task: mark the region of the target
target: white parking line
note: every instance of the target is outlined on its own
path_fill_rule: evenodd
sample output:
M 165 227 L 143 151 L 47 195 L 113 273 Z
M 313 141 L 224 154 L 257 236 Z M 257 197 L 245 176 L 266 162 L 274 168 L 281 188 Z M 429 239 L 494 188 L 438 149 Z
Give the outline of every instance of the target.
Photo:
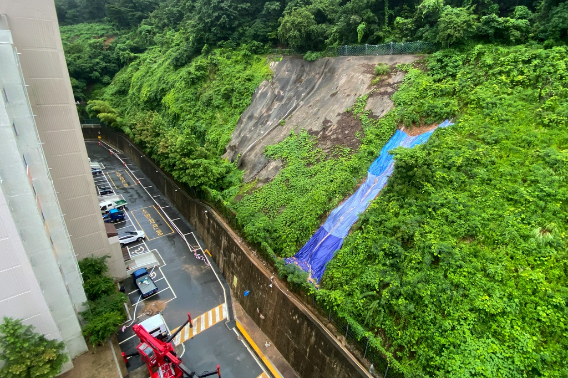
M 136 334 L 133 335 L 124 340 L 120 342 L 119 341 L 119 345 L 137 336 Z
M 173 289 L 169 286 L 147 297 L 140 301 L 141 302 L 142 302 L 148 299 L 153 297 L 153 296 L 157 295 L 162 292 L 169 289 L 170 291 L 171 289 L 173 294 Z M 137 304 L 132 304 L 131 307 L 133 307 Z

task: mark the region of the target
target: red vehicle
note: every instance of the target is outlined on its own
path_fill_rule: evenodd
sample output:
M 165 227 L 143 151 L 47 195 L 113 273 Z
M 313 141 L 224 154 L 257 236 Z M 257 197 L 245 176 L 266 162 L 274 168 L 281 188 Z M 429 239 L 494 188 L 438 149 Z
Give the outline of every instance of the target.
M 146 365 L 150 374 L 150 378 L 191 378 L 196 377 L 201 378 L 216 375 L 220 378 L 221 377 L 219 364 L 216 371 L 210 372 L 207 371 L 199 375 L 183 364 L 182 360 L 178 358 L 171 342 L 180 331 L 189 323 L 191 328 L 193 327 L 191 320 L 190 314 L 188 314 L 188 320 L 172 335 L 167 340 L 163 341 L 159 340 L 151 335 L 140 325 L 134 325 L 133 330 L 140 340 L 140 344 L 136 347 L 136 352 L 129 354 L 122 352 L 124 362 L 129 366 L 128 358 L 139 355 Z

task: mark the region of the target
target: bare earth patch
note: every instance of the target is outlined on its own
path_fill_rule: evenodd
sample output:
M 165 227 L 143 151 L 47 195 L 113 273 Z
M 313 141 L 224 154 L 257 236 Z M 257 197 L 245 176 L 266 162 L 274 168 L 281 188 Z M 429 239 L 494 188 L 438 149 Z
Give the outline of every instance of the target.
M 161 300 L 156 300 L 158 301 L 150 302 L 144 302 L 145 307 L 143 313 L 149 316 L 152 316 L 158 313 L 158 312 L 162 312 L 165 308 L 167 304 L 165 301 Z
M 435 129 L 438 125 L 438 123 L 433 123 L 429 125 L 427 125 L 421 124 L 416 126 L 406 127 L 405 126 L 401 127 L 402 132 L 403 131 L 410 136 L 416 136 Z
M 58 377 L 63 378 L 116 378 L 124 376 L 127 372 L 124 364 L 120 365 L 121 370 L 121 374 L 119 374 L 115 360 L 112 355 L 112 351 L 108 342 L 103 345 L 96 348 L 93 348 L 91 344 L 88 342 L 89 351 L 73 359 L 74 368 Z M 114 339 L 113 342 L 115 350 L 115 353 L 121 353 L 115 337 Z M 121 361 L 120 355 L 116 357 Z
M 360 125 L 343 112 L 354 104 L 357 99 L 374 87 L 371 83 L 375 77 L 374 68 L 379 63 L 387 64 L 393 68 L 400 63 L 412 63 L 420 57 L 412 55 L 393 55 L 391 56 L 367 56 L 324 58 L 311 62 L 292 57 L 285 57 L 279 62 L 272 62 L 270 66 L 274 73 L 272 80 L 263 82 L 254 93 L 250 106 L 241 116 L 223 156 L 231 161 L 237 161 L 237 166 L 245 171 L 244 182 L 251 182 L 258 178 L 258 185 L 268 182 L 282 169 L 280 164 L 271 165 L 264 154 L 266 146 L 276 144 L 284 140 L 293 131 L 297 133 L 303 129 L 321 139 L 320 147 L 329 152 L 333 144 L 357 149 L 360 143 L 355 136 L 361 129 Z M 368 109 L 377 117 L 383 116 L 393 106 L 390 97 L 394 88 L 405 74 L 397 73 L 384 79 L 385 93 L 378 93 L 368 100 Z
M 363 136 L 363 131 L 361 121 L 350 113 L 345 112 L 338 114 L 339 118 L 335 124 L 326 118 L 322 123 L 322 128 L 318 130 L 309 130 L 310 135 L 314 135 L 318 138 L 318 142 L 317 146 L 320 148 L 329 156 L 333 151 L 333 146 L 340 146 L 349 148 L 355 151 L 360 147 L 361 142 L 359 138 Z
M 108 46 L 109 45 L 117 38 L 114 36 L 109 36 L 107 37 L 106 37 L 104 41 L 103 40 L 104 45 Z

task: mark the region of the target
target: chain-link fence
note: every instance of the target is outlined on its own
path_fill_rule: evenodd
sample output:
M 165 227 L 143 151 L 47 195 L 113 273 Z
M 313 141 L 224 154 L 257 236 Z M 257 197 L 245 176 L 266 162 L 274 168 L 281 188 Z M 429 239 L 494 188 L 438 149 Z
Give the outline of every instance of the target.
M 364 44 L 366 45 L 348 45 L 340 46 L 335 48 L 331 47 L 324 52 L 316 53 L 322 56 L 346 56 L 385 55 L 410 54 L 427 53 L 435 51 L 435 44 L 429 42 L 419 41 L 415 41 L 413 42 L 393 42 L 376 45 Z M 288 55 L 304 55 L 301 53 L 292 49 L 282 49 L 280 48 L 271 50 L 273 54 Z
M 348 45 L 337 47 L 337 56 L 379 55 L 411 54 L 420 53 L 424 53 L 433 51 L 435 46 L 432 43 L 420 41 L 413 42 L 394 42 L 376 45 L 367 45 L 369 44 L 350 46 Z

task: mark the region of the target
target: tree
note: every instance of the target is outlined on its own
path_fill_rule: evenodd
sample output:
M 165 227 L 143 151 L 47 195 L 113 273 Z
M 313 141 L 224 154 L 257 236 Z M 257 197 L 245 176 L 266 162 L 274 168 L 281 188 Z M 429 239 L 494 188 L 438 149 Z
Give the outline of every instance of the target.
M 317 24 L 312 13 L 311 13 L 305 8 L 300 8 L 294 10 L 281 19 L 281 24 L 279 28 L 279 36 L 281 41 L 289 45 L 293 49 L 310 49 L 314 44 L 313 40 Z
M 99 100 L 93 100 L 88 102 L 87 111 L 90 116 L 95 116 L 99 118 L 103 123 L 109 126 L 116 128 L 121 129 L 123 123 L 116 110 L 111 107 L 107 102 Z
M 68 359 L 64 351 L 65 349 L 64 343 L 56 340 L 48 340 L 42 335 L 34 331 L 34 327 L 30 325 L 23 325 L 21 320 L 15 320 L 11 318 L 5 317 L 0 327 L 0 360 L 5 362 L 0 371 L 0 376 L 4 378 L 50 378 L 58 375 L 63 365 Z
M 438 22 L 438 27 L 437 42 L 448 47 L 452 44 L 461 43 L 465 42 L 470 37 L 474 35 L 477 16 L 473 14 L 472 10 L 469 8 L 454 8 L 450 6 L 445 6 Z
M 85 258 L 78 263 L 84 280 L 83 286 L 88 299 L 87 306 L 88 308 L 80 314 L 87 324 L 83 329 L 83 335 L 88 336 L 90 341 L 94 346 L 103 344 L 110 336 L 116 332 L 117 328 L 125 319 L 125 315 L 123 305 L 127 300 L 126 295 L 117 291 L 112 279 L 104 274 L 108 271 L 106 260 L 109 256 L 93 257 Z

